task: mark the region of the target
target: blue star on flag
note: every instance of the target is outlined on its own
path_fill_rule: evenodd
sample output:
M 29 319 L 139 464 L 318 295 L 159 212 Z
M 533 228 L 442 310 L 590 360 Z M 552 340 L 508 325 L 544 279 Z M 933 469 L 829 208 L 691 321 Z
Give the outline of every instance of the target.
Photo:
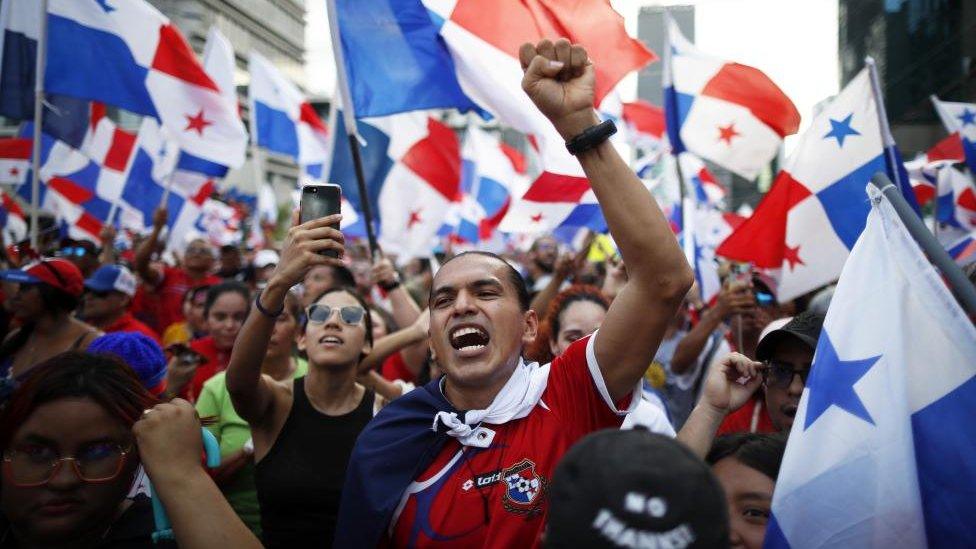
M 804 427 L 806 431 L 830 406 L 836 406 L 859 418 L 874 425 L 873 419 L 856 393 L 853 386 L 862 378 L 881 357 L 880 355 L 864 359 L 844 361 L 840 359 L 827 331 L 823 330 L 816 351 L 816 361 L 811 371 L 807 386 L 809 392 Z
M 955 117 L 960 120 L 963 126 L 970 125 L 976 125 L 976 112 L 972 111 L 968 107 L 964 109 L 962 114 Z
M 118 9 L 108 4 L 108 0 L 94 0 L 101 8 L 105 13 L 110 13 Z
M 836 138 L 839 146 L 842 148 L 846 137 L 852 135 L 862 135 L 850 126 L 853 113 L 850 113 L 842 120 L 829 119 L 831 126 L 831 130 L 822 138 L 826 139 L 832 137 Z

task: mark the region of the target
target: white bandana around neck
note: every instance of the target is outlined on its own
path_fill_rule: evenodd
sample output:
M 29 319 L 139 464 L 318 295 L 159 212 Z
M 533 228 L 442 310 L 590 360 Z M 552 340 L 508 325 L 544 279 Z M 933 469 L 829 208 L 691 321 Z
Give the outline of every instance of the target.
M 537 362 L 526 363 L 522 358 L 509 379 L 487 409 L 466 411 L 463 422 L 456 412 L 441 411 L 436 414 L 433 421 L 432 429 L 437 432 L 439 422 L 448 428 L 447 434 L 456 438 L 462 445 L 483 448 L 489 447 L 495 435 L 493 430 L 481 424 L 486 423 L 498 425 L 527 416 L 539 401 L 547 386 L 550 364 L 541 367 Z

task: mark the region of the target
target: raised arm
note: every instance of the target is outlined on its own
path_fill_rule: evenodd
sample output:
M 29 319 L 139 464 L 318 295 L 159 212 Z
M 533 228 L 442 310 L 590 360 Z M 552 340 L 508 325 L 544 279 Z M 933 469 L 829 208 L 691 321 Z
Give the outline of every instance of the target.
M 162 501 L 172 525 L 173 533 L 179 546 L 184 549 L 223 547 L 258 548 L 262 545 L 236 514 L 213 481 L 201 466 L 200 459 L 203 450 L 199 421 L 192 405 L 180 398 L 170 403 L 160 404 L 148 411 L 133 427 L 140 458 L 153 485 L 154 491 Z
M 276 318 L 260 311 L 253 303 L 252 308 L 236 340 L 226 374 L 227 388 L 235 409 L 244 420 L 253 425 L 262 423 L 271 411 L 276 385 L 269 377 L 262 377 L 261 367 L 274 326 Z M 267 285 L 257 298 L 265 312 L 272 314 L 282 310 L 286 293 L 303 279 L 308 270 L 317 265 L 342 265 L 341 259 L 324 256 L 317 252 L 324 250 L 338 250 L 340 258 L 344 249 L 342 233 L 328 225 L 337 224 L 342 216 L 336 215 L 320 218 L 297 226 L 297 212 L 280 256 L 279 262 Z
M 134 266 L 137 272 L 148 285 L 158 285 L 160 276 L 156 271 L 151 268 L 150 263 L 153 253 L 157 246 L 160 233 L 165 225 L 168 217 L 168 213 L 166 208 L 161 207 L 156 209 L 153 215 L 153 228 L 150 234 L 137 248 L 135 252 L 134 262 Z
M 391 312 L 398 326 L 405 327 L 413 324 L 421 314 L 421 310 L 408 291 L 400 282 L 400 277 L 389 258 L 383 257 L 372 266 L 371 273 L 372 282 L 385 290 L 391 306 Z
M 731 353 L 708 371 L 700 399 L 677 435 L 677 439 L 690 448 L 697 456 L 704 459 L 710 449 L 717 430 L 726 416 L 745 404 L 762 383 L 761 369 L 762 365 L 739 353 Z
M 391 334 L 383 337 L 376 341 L 368 355 L 358 364 L 358 373 L 363 374 L 369 371 L 377 369 L 388 357 L 399 351 L 409 347 L 419 345 L 425 348 L 429 332 L 429 310 L 425 310 L 412 324 Z
M 664 216 L 651 195 L 609 142 L 605 140 L 602 144 L 579 154 L 578 159 L 597 198 L 611 233 L 627 266 L 628 282 L 612 303 L 595 341 L 596 357 L 611 397 L 616 400 L 630 393 L 653 359 L 667 326 L 693 281 L 693 274 Z M 520 48 L 520 57 L 525 73 L 522 84 L 523 88 L 543 114 L 547 116 L 563 139 L 567 141 L 600 122 L 593 107 L 595 72 L 584 48 L 560 38 L 555 44 L 545 39 L 537 45 L 525 44 Z
M 678 344 L 672 357 L 670 367 L 672 372 L 679 375 L 684 373 L 694 365 L 712 334 L 730 314 L 747 314 L 753 311 L 755 307 L 755 300 L 749 288 L 740 285 L 730 284 L 724 286 L 717 298 L 715 305 L 704 312 L 699 321 Z
M 100 266 L 116 264 L 115 243 L 117 232 L 114 226 L 110 223 L 106 223 L 100 232 L 101 247 L 98 258 Z

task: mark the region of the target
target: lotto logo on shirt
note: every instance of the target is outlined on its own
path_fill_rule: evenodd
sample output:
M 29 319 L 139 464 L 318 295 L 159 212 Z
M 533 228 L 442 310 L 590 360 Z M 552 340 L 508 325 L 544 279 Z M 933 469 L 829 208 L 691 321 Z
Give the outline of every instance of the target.
M 547 483 L 546 478 L 536 472 L 534 461 L 524 459 L 502 472 L 507 488 L 503 498 L 503 504 L 506 510 L 514 513 L 531 515 L 541 511 L 541 505 L 544 500 L 544 495 L 547 489 Z
M 482 474 L 468 479 L 460 486 L 464 492 L 469 492 L 473 487 L 482 488 L 490 486 L 500 481 L 502 477 L 502 472 L 498 470 L 491 472 Z

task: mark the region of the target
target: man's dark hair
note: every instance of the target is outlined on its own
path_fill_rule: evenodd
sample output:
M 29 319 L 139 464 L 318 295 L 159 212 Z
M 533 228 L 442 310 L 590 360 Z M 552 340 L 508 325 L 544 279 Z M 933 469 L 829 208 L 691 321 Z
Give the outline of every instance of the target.
M 725 458 L 732 457 L 741 463 L 767 476 L 775 482 L 782 462 L 786 447 L 786 435 L 781 433 L 769 434 L 745 433 L 736 433 L 718 437 L 714 442 L 711 449 L 706 458 L 706 462 L 712 465 Z
M 524 279 L 521 275 L 508 261 L 496 254 L 485 251 L 466 251 L 452 257 L 443 264 L 442 268 L 451 262 L 459 258 L 470 255 L 479 255 L 489 257 L 500 261 L 505 267 L 508 278 L 516 292 L 520 305 L 521 310 L 525 312 L 529 310 L 531 302 L 531 297 Z

